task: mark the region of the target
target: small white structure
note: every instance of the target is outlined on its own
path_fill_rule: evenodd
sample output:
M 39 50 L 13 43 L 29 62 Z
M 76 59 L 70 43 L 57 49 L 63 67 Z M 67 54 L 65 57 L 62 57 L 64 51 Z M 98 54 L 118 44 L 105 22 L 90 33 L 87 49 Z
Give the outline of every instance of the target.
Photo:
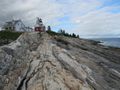
M 41 32 L 45 32 L 46 28 L 43 23 L 41 18 L 37 18 L 36 23 L 34 30 L 35 31 Z
M 14 20 L 7 22 L 3 25 L 2 29 L 4 30 L 15 31 L 23 31 L 21 32 L 26 31 L 32 31 L 32 28 L 28 27 L 25 26 L 21 20 Z

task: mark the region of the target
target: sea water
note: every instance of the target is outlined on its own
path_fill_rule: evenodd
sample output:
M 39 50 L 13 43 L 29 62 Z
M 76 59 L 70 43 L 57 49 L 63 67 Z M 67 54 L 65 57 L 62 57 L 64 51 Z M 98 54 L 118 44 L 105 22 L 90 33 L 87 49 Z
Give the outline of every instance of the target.
M 99 41 L 100 41 L 102 45 L 110 46 L 115 47 L 119 47 L 120 49 L 120 38 L 96 38 L 92 40 Z

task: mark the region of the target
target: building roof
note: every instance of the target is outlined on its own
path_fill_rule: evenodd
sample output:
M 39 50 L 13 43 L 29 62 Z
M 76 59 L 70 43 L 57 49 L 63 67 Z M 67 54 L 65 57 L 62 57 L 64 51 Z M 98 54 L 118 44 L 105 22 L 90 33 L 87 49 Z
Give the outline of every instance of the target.
M 8 25 L 13 25 L 13 26 L 20 22 L 21 23 L 23 24 L 21 20 L 13 20 L 5 23 Z

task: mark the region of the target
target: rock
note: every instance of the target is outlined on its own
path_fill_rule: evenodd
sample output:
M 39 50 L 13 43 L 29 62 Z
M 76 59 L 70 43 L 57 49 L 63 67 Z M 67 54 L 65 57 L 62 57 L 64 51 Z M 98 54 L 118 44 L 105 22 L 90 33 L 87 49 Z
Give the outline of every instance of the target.
M 70 38 L 62 36 L 51 36 L 44 32 L 45 33 L 30 32 L 32 33 L 25 33 L 20 36 L 17 40 L 7 45 L 0 47 L 0 90 L 120 90 L 120 85 L 119 87 L 120 79 L 120 60 L 119 62 L 120 54 L 120 50 L 116 50 L 109 48 L 105 49 L 104 46 L 102 46 L 98 44 L 94 44 L 93 41 L 85 40 L 84 39 Z

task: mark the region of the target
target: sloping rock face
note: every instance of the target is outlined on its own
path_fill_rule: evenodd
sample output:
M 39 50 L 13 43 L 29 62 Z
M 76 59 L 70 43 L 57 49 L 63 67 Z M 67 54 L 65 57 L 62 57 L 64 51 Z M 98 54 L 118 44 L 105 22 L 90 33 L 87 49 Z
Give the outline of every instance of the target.
M 83 39 L 69 38 L 62 36 L 51 36 L 46 33 L 41 33 L 33 32 L 31 33 L 25 33 L 20 36 L 17 40 L 8 45 L 0 47 L 0 90 L 120 90 L 120 50 L 107 47 L 96 44 L 92 41 L 84 40 Z

